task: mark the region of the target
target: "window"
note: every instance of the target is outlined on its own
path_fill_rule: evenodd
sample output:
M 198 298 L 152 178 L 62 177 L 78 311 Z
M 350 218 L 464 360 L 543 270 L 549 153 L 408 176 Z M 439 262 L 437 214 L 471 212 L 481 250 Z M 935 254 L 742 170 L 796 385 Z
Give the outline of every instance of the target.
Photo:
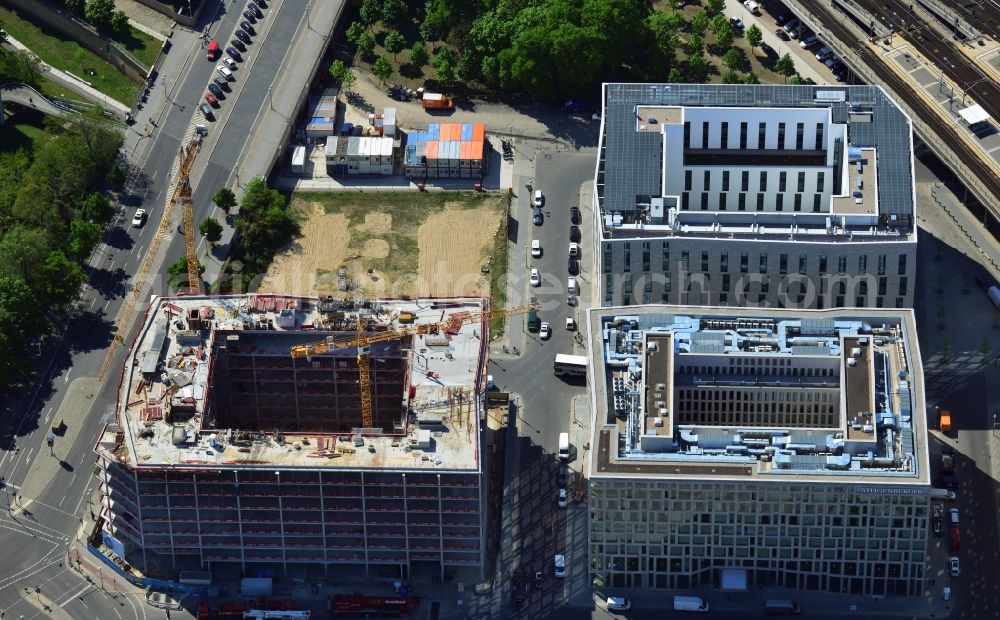
M 703 191 L 709 191 L 711 188 L 711 171 L 705 170 L 703 174 Z
M 605 244 L 603 250 L 603 272 L 607 274 L 611 273 L 612 261 L 612 246 L 609 244 Z
M 746 193 L 738 193 L 738 211 L 744 211 L 746 206 Z
M 723 274 L 722 281 L 722 290 L 728 293 L 730 289 L 730 274 L 726 273 L 727 274 Z
M 766 141 L 766 123 L 762 122 L 758 124 L 758 149 L 764 149 Z
M 702 122 L 702 141 L 701 148 L 709 148 L 709 131 L 710 127 L 708 122 Z
M 788 255 L 782 252 L 779 256 L 779 275 L 787 275 Z
M 692 178 L 693 174 L 691 170 L 685 170 L 684 177 L 684 191 L 692 191 Z
M 813 205 L 813 212 L 820 212 L 821 206 L 822 195 L 817 193 L 818 194 L 814 194 Z
M 708 192 L 702 192 L 701 195 L 701 210 L 707 210 L 708 206 L 708 199 L 709 195 Z
M 764 193 L 757 193 L 756 198 L 756 211 L 763 211 L 764 205 Z
M 669 271 L 670 268 L 669 265 L 670 256 L 668 243 L 664 242 L 663 244 L 661 258 L 661 271 Z
M 720 256 L 720 271 L 724 273 L 728 272 L 728 252 L 722 252 Z
M 689 270 L 689 251 L 681 251 L 681 267 L 684 271 Z
M 784 194 L 776 194 L 776 200 L 775 205 L 776 211 L 783 211 L 783 202 Z
M 749 171 L 741 171 L 741 191 L 745 192 L 749 191 Z
M 907 256 L 904 254 L 900 254 L 898 258 L 898 275 L 904 275 L 906 272 L 907 260 Z
M 797 212 L 801 210 L 802 194 L 797 193 L 793 195 L 794 197 L 793 210 Z
M 748 257 L 748 253 L 744 252 L 745 253 L 741 253 L 741 257 L 740 270 L 741 273 L 748 273 L 748 263 L 749 259 Z
M 796 143 L 795 150 L 802 150 L 804 141 L 804 123 L 799 122 L 796 126 Z
M 777 149 L 785 149 L 785 122 L 778 122 L 778 128 Z
M 827 268 L 827 255 L 821 255 L 819 259 L 819 275 L 825 275 Z
M 879 254 L 877 260 L 877 275 L 881 276 L 885 275 L 886 271 L 886 255 Z
M 725 211 L 727 206 L 727 194 L 723 193 L 719 195 L 718 209 L 721 211 Z
M 799 265 L 798 272 L 803 275 L 806 274 L 807 266 L 807 254 L 799 254 Z
M 643 272 L 650 272 L 650 242 L 643 242 L 642 247 L 642 268 Z
M 837 274 L 846 274 L 846 267 L 847 257 L 843 255 L 838 256 L 838 265 Z M 838 304 L 841 305 L 843 304 Z
M 825 171 L 820 171 L 817 173 L 816 190 L 818 192 L 825 192 Z
M 816 126 L 815 138 L 816 140 L 815 148 L 818 150 L 823 148 L 824 130 L 824 123 L 817 123 Z
M 798 172 L 797 179 L 797 191 L 801 193 L 805 191 L 805 179 L 806 175 L 805 172 Z
M 686 121 L 684 124 L 684 148 L 686 149 L 690 148 L 690 143 L 691 129 L 690 122 Z
M 858 257 L 858 269 L 857 273 L 860 275 L 865 275 L 867 268 L 867 255 L 862 255 Z
M 880 277 L 878 283 L 878 296 L 882 296 L 886 295 L 887 289 L 887 277 Z
M 725 192 L 729 191 L 729 183 L 730 173 L 727 169 L 722 172 L 722 191 Z
M 739 146 L 740 150 L 747 150 L 748 122 L 740 122 L 740 142 Z
M 899 282 L 899 295 L 907 295 L 908 284 L 907 277 L 900 277 Z M 897 303 L 897 306 L 902 306 L 902 303 Z
M 631 245 L 627 242 L 624 246 L 624 264 L 623 271 L 626 273 L 630 272 L 631 262 Z
M 701 272 L 709 272 L 709 253 L 706 251 L 702 251 L 701 256 Z
M 728 122 L 721 122 L 721 137 L 720 148 L 728 148 Z
M 779 173 L 779 181 L 778 192 L 786 192 L 786 186 L 787 174 L 784 170 Z
M 759 192 L 767 192 L 767 171 L 761 171 L 759 181 Z
M 768 269 L 767 262 L 767 253 L 761 253 L 759 259 L 759 272 L 762 274 L 766 274 Z
M 685 211 L 689 209 L 689 194 L 686 192 L 682 194 L 682 200 L 681 209 Z

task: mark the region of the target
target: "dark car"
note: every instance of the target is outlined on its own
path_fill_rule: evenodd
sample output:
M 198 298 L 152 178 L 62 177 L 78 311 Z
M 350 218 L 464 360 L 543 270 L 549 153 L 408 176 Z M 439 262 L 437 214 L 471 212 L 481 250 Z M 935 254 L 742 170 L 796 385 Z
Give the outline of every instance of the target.
M 268 8 L 266 0 L 256 0 L 256 4 L 261 8 L 264 9 Z
M 251 35 L 255 35 L 256 31 L 253 27 L 250 22 L 244 20 L 240 22 L 240 28 L 248 34 Z
M 786 41 L 790 40 L 788 33 L 782 28 L 778 28 L 775 32 L 779 39 Z
M 777 58 L 777 53 L 771 46 L 766 43 L 762 42 L 759 47 L 764 52 L 767 57 L 772 58 Z
M 208 84 L 208 90 L 217 98 L 221 99 L 225 97 L 223 90 L 214 82 Z
M 577 259 L 573 258 L 568 258 L 568 273 L 571 275 L 577 275 L 579 271 L 579 265 Z
M 793 17 L 791 14 L 786 13 L 779 15 L 775 18 L 776 25 L 782 26 Z
M 251 11 L 257 19 L 263 19 L 263 14 L 259 7 L 253 2 L 249 2 L 247 6 L 247 10 Z
M 243 10 L 242 14 L 244 18 L 251 23 L 256 23 L 257 18 L 252 11 L 248 10 Z
M 219 77 L 214 78 L 213 82 L 224 91 L 229 92 L 231 89 L 229 84 L 227 80 L 221 76 L 217 76 Z
M 543 571 L 538 571 L 534 573 L 533 584 L 535 589 L 542 589 L 544 582 L 544 575 Z
M 249 45 L 253 42 L 249 34 L 243 30 L 238 29 L 234 31 L 234 36 L 245 44 Z
M 226 52 L 230 57 L 239 62 L 243 62 L 243 58 L 239 51 L 233 47 L 227 47 Z
M 579 224 L 581 217 L 580 211 L 578 207 L 571 207 L 570 212 L 570 219 L 573 224 Z
M 210 92 L 205 94 L 204 98 L 211 106 L 216 108 L 219 107 L 219 102 L 215 95 Z
M 246 52 L 247 50 L 245 43 L 237 38 L 235 38 L 230 42 L 231 46 L 235 48 L 241 52 Z
M 204 116 L 208 120 L 214 120 L 214 115 L 210 106 L 202 102 L 199 107 Z
M 580 242 L 581 238 L 579 227 L 574 225 L 570 227 L 570 241 L 575 242 Z
M 933 532 L 935 536 L 941 536 L 943 532 L 943 521 L 941 517 L 936 517 L 933 521 Z
M 558 472 L 557 481 L 558 487 L 562 488 L 566 486 L 568 482 L 568 467 L 564 464 L 560 464 Z

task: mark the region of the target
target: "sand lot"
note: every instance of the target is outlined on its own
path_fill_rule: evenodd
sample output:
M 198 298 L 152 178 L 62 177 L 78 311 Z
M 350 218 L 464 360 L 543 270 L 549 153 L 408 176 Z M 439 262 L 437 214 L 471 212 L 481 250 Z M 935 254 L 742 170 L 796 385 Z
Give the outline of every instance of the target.
M 302 193 L 292 196 L 291 207 L 301 218 L 301 235 L 276 256 L 260 287 L 261 292 L 281 292 L 312 295 L 321 294 L 344 295 L 341 285 L 346 283 L 352 295 L 360 297 L 439 296 L 462 296 L 488 293 L 489 279 L 480 272 L 492 253 L 496 236 L 506 212 L 505 197 L 472 193 L 419 193 L 413 192 L 339 193 Z

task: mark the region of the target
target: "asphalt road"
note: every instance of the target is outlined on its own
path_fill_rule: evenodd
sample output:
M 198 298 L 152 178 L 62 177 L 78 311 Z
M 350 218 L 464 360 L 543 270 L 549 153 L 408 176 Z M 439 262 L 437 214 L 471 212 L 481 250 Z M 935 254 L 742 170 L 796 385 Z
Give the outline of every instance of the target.
M 39 361 L 36 381 L 6 394 L 0 475 L 5 479 L 6 493 L 0 508 L 6 508 L 13 496 L 15 516 L 0 510 L 0 609 L 6 617 L 35 617 L 48 599 L 74 618 L 156 618 L 165 616 L 124 595 L 112 598 L 98 592 L 103 584 L 86 582 L 64 564 L 67 543 L 80 526 L 80 516 L 87 512 L 94 463 L 93 441 L 113 410 L 118 373 L 124 353 L 120 349 L 92 412 L 85 420 L 66 420 L 67 425 L 80 425 L 79 436 L 54 479 L 23 513 L 17 515 L 18 492 L 38 451 L 47 450 L 45 439 L 51 419 L 60 406 L 73 379 L 97 375 L 116 328 L 114 321 L 135 272 L 149 247 L 167 195 L 170 172 L 182 140 L 196 114 L 196 108 L 217 65 L 206 60 L 194 35 L 181 31 L 174 34 L 175 75 L 167 74 L 154 88 L 169 89 L 164 108 L 151 132 L 147 155 L 129 163 L 138 168 L 128 180 L 117 225 L 96 252 L 89 286 L 83 291 L 76 310 L 55 320 L 63 335 L 48 345 Z M 297 33 L 305 26 L 305 0 L 286 0 L 271 4 L 239 71 L 232 91 L 216 112 L 209 139 L 198 158 L 192 178 L 197 182 L 194 201 L 196 222 L 208 215 L 211 196 L 229 182 L 232 169 L 242 156 L 259 111 Z M 218 5 L 219 11 L 209 30 L 212 37 L 228 41 L 241 16 Z M 183 237 L 175 234 L 166 253 L 170 263 L 183 254 Z M 154 265 L 154 293 L 165 290 L 165 265 Z M 142 207 L 150 214 L 145 227 L 130 227 L 134 209 Z M 132 130 L 144 132 L 149 109 L 143 112 Z M 113 591 L 111 578 L 103 586 Z M 141 153 L 146 144 L 133 151 Z

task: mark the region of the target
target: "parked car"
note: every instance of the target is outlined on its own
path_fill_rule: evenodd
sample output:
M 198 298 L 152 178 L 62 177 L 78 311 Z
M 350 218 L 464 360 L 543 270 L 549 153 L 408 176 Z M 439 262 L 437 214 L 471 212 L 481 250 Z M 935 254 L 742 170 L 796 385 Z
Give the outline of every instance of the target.
M 214 82 L 209 83 L 207 87 L 211 94 L 215 96 L 218 100 L 226 97 L 225 96 L 222 89 Z
M 143 209 L 137 209 L 132 220 L 132 227 L 140 227 L 143 225 L 146 218 L 146 211 Z
M 218 41 L 212 40 L 209 44 L 207 48 L 207 60 L 213 61 L 217 58 L 220 52 L 220 45 Z
M 759 47 L 764 53 L 767 57 L 776 59 L 778 56 L 777 52 L 769 45 L 766 42 L 762 42 Z
M 529 284 L 534 287 L 538 287 L 540 284 L 540 276 L 539 272 L 537 268 L 531 268 L 529 278 Z
M 745 0 L 743 3 L 744 7 L 753 15 L 760 15 L 759 4 L 756 0 Z
M 559 508 L 566 508 L 568 504 L 568 494 L 566 488 L 560 488 L 558 491 L 557 500 L 557 504 Z
M 542 256 L 542 249 L 540 245 L 540 241 L 538 239 L 534 239 L 531 243 L 531 257 L 538 258 Z
M 235 81 L 235 77 L 233 75 L 231 71 L 228 67 L 221 65 L 217 66 L 217 72 L 224 78 L 228 81 Z
M 570 257 L 578 257 L 580 253 L 580 248 L 578 242 L 570 242 L 568 249 L 568 253 Z
M 247 6 L 247 10 L 251 11 L 257 19 L 263 19 L 264 16 L 263 13 L 255 3 L 251 2 Z
M 256 35 L 256 31 L 249 21 L 244 20 L 240 22 L 240 28 L 248 34 L 252 36 Z
M 222 57 L 222 61 L 225 66 L 231 70 L 236 70 L 238 66 L 235 60 L 231 58 L 227 57 Z
M 575 319 L 571 317 L 566 317 L 565 324 L 565 328 L 569 331 L 575 331 L 577 327 Z
M 219 102 L 216 96 L 210 92 L 209 92 L 204 95 L 204 99 L 213 107 L 218 108 L 219 106 Z
M 787 42 L 790 38 L 787 32 L 783 28 L 779 28 L 775 30 L 776 36 L 780 39 Z
M 239 51 L 235 48 L 230 46 L 226 48 L 226 52 L 230 58 L 238 62 L 242 62 L 243 58 Z
M 799 44 L 801 48 L 805 49 L 819 42 L 819 40 L 816 34 L 811 33 L 800 40 Z
M 775 18 L 776 25 L 781 26 L 788 22 L 792 17 L 792 15 L 788 13 L 784 13 L 779 15 Z
M 934 535 L 940 537 L 943 533 L 943 520 L 939 517 L 933 518 L 933 531 Z
M 252 11 L 248 10 L 243 10 L 242 15 L 246 20 L 252 24 L 257 22 L 257 18 Z
M 572 224 L 579 224 L 581 219 L 581 213 L 578 207 L 571 207 L 570 212 L 570 219 Z
M 828 46 L 824 45 L 815 54 L 816 59 L 820 61 L 824 61 L 832 55 L 833 53 L 832 49 Z
M 557 481 L 557 486 L 562 487 L 566 487 L 568 483 L 568 466 L 562 462 L 559 466 Z
M 950 525 L 955 526 L 959 526 L 959 512 L 958 508 L 952 508 L 948 511 L 949 517 Z
M 831 55 L 824 63 L 827 67 L 831 69 L 839 62 L 839 58 L 835 55 Z
M 539 190 L 535 190 L 533 200 L 533 206 L 540 207 L 544 206 L 545 201 L 544 196 L 542 190 L 538 189 Z
M 544 575 L 543 571 L 536 571 L 534 574 L 533 583 L 534 589 L 542 589 L 544 584 Z
M 256 4 L 261 8 L 264 9 L 268 8 L 267 1 L 265 0 L 256 0 Z
M 542 322 L 540 328 L 539 332 L 539 336 L 541 340 L 548 340 L 551 336 L 551 325 L 547 322 Z
M 238 38 L 234 38 L 230 43 L 235 48 L 241 52 L 246 52 L 247 48 L 243 41 L 239 40 Z
M 199 108 L 203 115 L 207 120 L 214 120 L 214 115 L 211 108 L 208 104 L 203 103 L 199 104 Z
M 744 24 L 740 18 L 736 16 L 732 16 L 729 18 L 731 26 L 736 30 L 741 32 L 744 28 Z
M 952 556 L 949 561 L 950 576 L 954 577 L 958 577 L 960 574 L 960 565 L 958 557 Z
M 579 272 L 579 265 L 577 259 L 570 257 L 568 260 L 568 272 L 573 275 L 577 275 Z
M 574 225 L 570 227 L 570 240 L 574 242 L 580 242 L 581 238 L 579 227 Z
M 800 31 L 798 28 L 794 28 L 788 33 L 792 40 L 793 39 L 798 39 L 800 35 Z
M 214 78 L 213 82 L 223 90 L 229 92 L 231 88 L 228 81 L 224 77 L 220 76 Z
M 786 33 L 790 33 L 798 27 L 799 21 L 797 18 L 792 18 L 791 20 L 784 22 L 786 23 L 781 24 Z
M 568 293 L 574 294 L 578 294 L 577 282 L 576 277 L 570 275 L 567 279 L 567 289 Z
M 238 29 L 234 31 L 234 36 L 241 41 L 248 45 L 252 43 L 252 39 L 248 33 L 242 30 Z

